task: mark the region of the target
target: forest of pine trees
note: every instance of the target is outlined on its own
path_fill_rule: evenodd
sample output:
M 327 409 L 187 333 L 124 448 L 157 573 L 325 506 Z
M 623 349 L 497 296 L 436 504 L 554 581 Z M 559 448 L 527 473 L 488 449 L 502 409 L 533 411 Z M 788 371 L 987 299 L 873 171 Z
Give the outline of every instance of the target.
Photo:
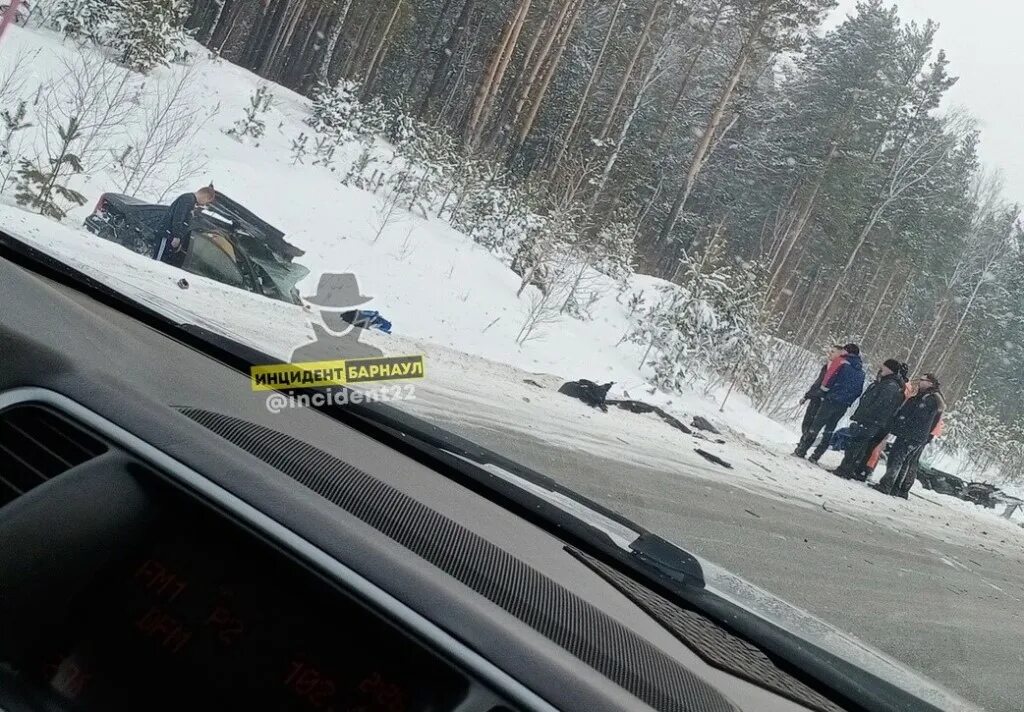
M 1024 270 L 1018 208 L 1003 197 L 999 180 L 979 163 L 979 129 L 967 112 L 950 110 L 942 99 L 955 82 L 932 23 L 905 23 L 888 1 L 866 0 L 832 30 L 821 29 L 832 0 L 164 0 L 169 12 L 180 7 L 186 30 L 212 53 L 307 95 L 342 82 L 363 101 L 376 100 L 436 129 L 463 153 L 501 166 L 504 180 L 544 193 L 547 205 L 580 205 L 593 234 L 610 225 L 634 242 L 636 269 L 671 280 L 688 271 L 692 256 L 714 250 L 746 273 L 756 265 L 756 306 L 772 336 L 815 350 L 836 340 L 857 340 L 876 361 L 892 356 L 941 375 L 949 402 L 964 401 L 951 433 L 976 438 L 982 421 L 1000 424 L 984 431 L 1022 439 L 1024 411 L 1019 398 L 1024 382 L 1018 354 L 1024 352 Z

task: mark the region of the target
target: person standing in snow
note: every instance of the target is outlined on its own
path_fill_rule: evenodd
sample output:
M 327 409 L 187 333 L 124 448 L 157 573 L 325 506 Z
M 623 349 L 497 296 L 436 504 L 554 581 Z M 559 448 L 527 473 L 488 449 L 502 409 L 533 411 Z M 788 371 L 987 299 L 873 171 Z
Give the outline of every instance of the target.
M 917 476 L 917 463 L 924 448 L 935 436 L 945 409 L 945 404 L 937 377 L 933 374 L 926 374 L 918 380 L 917 394 L 907 400 L 897 413 L 892 430 L 896 438 L 888 455 L 886 473 L 875 487 L 878 491 L 907 499 Z
M 873 442 L 865 460 L 861 465 L 855 478 L 861 481 L 866 481 L 873 473 L 880 459 L 890 435 L 889 429 L 892 425 L 891 421 L 886 428 L 880 432 Z M 908 363 L 901 363 L 898 373 L 905 384 L 903 400 L 904 403 L 914 395 L 915 389 L 909 378 L 910 369 Z
M 191 222 L 195 209 L 213 202 L 216 196 L 213 186 L 209 185 L 193 193 L 187 193 L 180 196 L 172 203 L 166 217 L 160 239 L 155 248 L 153 258 L 179 268 L 183 264 L 191 237 Z
M 819 409 L 824 394 L 821 390 L 822 386 L 826 384 L 826 377 L 830 380 L 841 363 L 843 353 L 842 346 L 834 345 L 827 350 L 827 360 L 822 366 L 817 378 L 808 390 L 801 401 L 801 405 L 806 404 L 806 408 L 801 427 L 801 433 L 809 430 Z
M 861 396 L 859 404 L 852 417 L 850 441 L 847 445 L 842 464 L 832 473 L 845 479 L 860 479 L 865 464 L 880 438 L 884 439 L 893 418 L 904 402 L 904 390 L 907 382 L 900 376 L 901 364 L 893 358 L 885 361 L 879 371 L 876 379 Z
M 827 375 L 819 390 L 822 394 L 822 402 L 810 428 L 804 432 L 800 442 L 793 454 L 797 457 L 804 458 L 820 432 L 823 436 L 809 459 L 816 464 L 827 450 L 836 427 L 851 405 L 860 398 L 864 385 L 865 379 L 859 345 L 851 343 L 843 347 L 843 354 L 839 364 L 831 378 Z

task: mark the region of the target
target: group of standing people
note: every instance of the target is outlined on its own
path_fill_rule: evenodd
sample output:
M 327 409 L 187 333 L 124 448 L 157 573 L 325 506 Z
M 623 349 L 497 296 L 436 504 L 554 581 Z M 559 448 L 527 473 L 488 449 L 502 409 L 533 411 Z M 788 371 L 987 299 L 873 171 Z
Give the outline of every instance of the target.
M 852 416 L 843 462 L 833 473 L 845 479 L 865 481 L 873 471 L 890 436 L 895 436 L 887 455 L 885 476 L 873 487 L 886 494 L 907 498 L 916 479 L 919 460 L 926 446 L 941 433 L 945 405 L 938 378 L 933 374 L 927 373 L 914 380 L 909 379 L 909 365 L 894 359 L 884 361 L 872 383 L 865 389 L 866 376 L 859 345 L 832 346 L 818 377 L 802 399 L 807 406 L 802 425 L 802 437 L 793 455 L 805 459 L 820 435 L 820 440 L 808 459 L 816 464 L 829 448 L 835 429 L 853 404 L 860 401 Z

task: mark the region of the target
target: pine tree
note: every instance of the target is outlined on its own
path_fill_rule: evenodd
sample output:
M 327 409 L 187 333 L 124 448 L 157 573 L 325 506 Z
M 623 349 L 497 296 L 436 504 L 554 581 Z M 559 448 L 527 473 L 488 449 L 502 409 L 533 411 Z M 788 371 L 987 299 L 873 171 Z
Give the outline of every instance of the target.
M 188 0 L 111 0 L 117 22 L 108 44 L 120 51 L 120 62 L 133 70 L 145 73 L 157 66 L 162 66 L 183 59 L 186 53 L 185 44 L 187 36 L 182 28 L 189 11 Z
M 119 22 L 119 8 L 117 3 L 106 0 L 55 0 L 47 17 L 49 26 L 68 37 L 90 40 L 99 43 L 106 42 L 112 30 Z

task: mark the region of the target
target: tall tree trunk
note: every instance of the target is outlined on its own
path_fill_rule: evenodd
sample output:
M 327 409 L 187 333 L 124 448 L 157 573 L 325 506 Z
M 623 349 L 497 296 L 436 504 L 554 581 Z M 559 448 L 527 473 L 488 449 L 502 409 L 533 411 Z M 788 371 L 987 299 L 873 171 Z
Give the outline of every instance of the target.
M 393 27 L 400 11 L 402 4 L 402 0 L 396 0 L 396 3 L 370 61 L 365 74 L 364 99 L 369 97 L 381 62 L 383 53 L 389 41 Z
M 889 331 L 892 320 L 902 305 L 910 288 L 912 282 L 911 275 L 908 275 L 906 280 L 902 284 L 886 314 L 885 318 L 879 330 L 878 343 L 885 343 L 889 341 Z
M 241 0 L 225 0 L 225 6 L 220 16 L 218 25 L 213 27 L 207 45 L 212 48 L 217 47 L 216 52 L 222 51 L 230 34 L 236 20 L 241 10 L 242 4 Z
M 727 81 L 715 105 L 699 142 L 692 155 L 685 179 L 677 195 L 659 236 L 659 241 L 664 243 L 668 242 L 677 221 L 691 194 L 697 179 L 709 156 L 709 150 L 742 75 L 747 65 L 753 47 L 752 40 L 742 48 L 732 67 Z
M 871 298 L 878 298 L 875 293 L 876 286 L 884 268 L 888 262 L 886 254 L 879 260 L 865 289 L 860 298 L 856 300 L 855 304 L 856 308 L 852 316 L 847 320 L 855 332 L 862 323 L 862 318 Z
M 214 14 L 210 22 L 208 30 L 203 33 L 203 37 L 200 41 L 207 46 L 210 46 L 214 34 L 217 29 L 224 14 L 225 8 L 229 0 L 214 0 L 215 4 Z
M 980 278 L 976 283 L 953 332 L 948 341 L 946 347 L 941 354 L 938 365 L 940 368 L 944 366 L 954 346 L 959 340 L 964 326 L 985 283 L 985 279 Z
M 557 0 L 549 0 L 547 7 L 542 14 L 538 25 L 531 34 L 531 39 L 519 63 L 519 68 L 497 112 L 499 118 L 494 129 L 492 139 L 492 148 L 496 148 L 503 139 L 507 144 L 509 131 L 514 127 L 514 121 L 508 119 L 517 100 L 521 95 L 524 83 L 531 74 L 535 75 L 540 71 L 542 64 L 535 63 L 533 59 L 541 40 L 548 37 L 553 37 L 553 33 L 557 30 L 557 25 L 553 26 L 551 22 Z
M 361 71 L 365 64 L 366 55 L 369 51 L 376 28 L 384 16 L 386 7 L 384 2 L 375 2 L 372 14 L 363 24 L 358 34 L 356 43 L 351 47 L 342 69 L 342 76 L 349 78 L 361 76 Z
M 551 176 L 557 176 L 559 168 L 572 144 L 581 119 L 590 98 L 598 74 L 603 64 L 604 57 L 614 30 L 617 19 L 621 11 L 624 0 L 617 0 L 599 52 L 595 60 L 594 65 L 568 129 L 563 137 L 558 155 L 551 169 Z
M 662 0 L 653 0 L 648 14 L 646 18 L 637 44 L 627 64 L 598 136 L 598 140 L 604 140 L 607 136 L 618 112 L 619 107 L 636 65 L 647 43 L 648 37 Z
M 575 6 L 568 22 L 562 29 L 555 54 L 549 62 L 536 94 L 530 101 L 530 109 L 524 122 L 517 132 L 512 158 L 517 156 L 531 133 L 540 109 L 560 65 L 570 38 L 580 16 L 585 0 L 575 0 Z
M 453 0 L 445 0 L 436 17 L 426 41 L 425 41 L 417 62 L 416 62 L 414 71 L 406 90 L 406 94 L 413 95 L 422 72 L 430 57 L 431 52 L 443 26 Z
M 767 289 L 771 291 L 782 273 L 790 258 L 792 251 L 802 235 L 811 217 L 817 198 L 824 183 L 829 167 L 837 152 L 837 146 L 833 143 L 823 168 L 819 173 L 809 196 L 804 200 L 793 224 L 787 229 L 782 242 L 783 248 L 775 267 L 772 272 Z
M 862 333 L 862 340 L 866 343 L 872 343 L 869 338 L 878 316 L 886 302 L 887 298 L 898 273 L 899 265 L 897 264 L 890 274 L 888 281 L 879 298 L 876 302 L 874 308 L 866 326 Z
M 647 91 L 654 82 L 661 69 L 661 63 L 664 56 L 659 53 L 658 57 L 653 58 L 650 66 L 646 71 L 627 115 L 620 129 L 613 149 L 606 161 L 601 174 L 597 181 L 596 187 L 589 203 L 589 211 L 593 212 L 608 182 L 613 168 L 616 163 L 629 132 L 640 109 Z
M 283 14 L 282 30 L 276 33 L 271 49 L 261 64 L 259 73 L 268 78 L 277 79 L 280 67 L 288 58 L 284 51 L 290 44 L 298 21 L 305 10 L 306 0 L 297 0 L 293 2 L 289 2 Z
M 310 48 L 314 46 L 314 39 L 320 31 L 319 28 L 323 15 L 324 3 L 321 1 L 316 3 L 316 10 L 315 14 L 311 19 L 308 30 L 294 62 L 291 63 L 292 70 L 289 75 L 292 80 L 296 81 L 300 87 L 305 80 L 304 74 L 308 69 Z
M 502 109 L 502 116 L 507 116 L 511 111 L 511 117 L 508 122 L 510 129 L 514 130 L 528 98 L 554 44 L 562 23 L 573 0 L 563 0 L 557 18 L 553 22 L 551 18 L 557 0 L 550 0 L 543 24 L 534 34 L 523 61 L 522 70 L 507 95 L 507 99 Z M 545 43 L 536 61 L 532 60 L 541 38 Z
M 272 9 L 263 15 L 254 33 L 250 35 L 245 52 L 245 67 L 258 73 L 265 57 L 269 54 L 270 47 L 281 30 L 281 19 L 289 4 L 289 0 L 268 0 L 273 3 Z
M 690 83 L 702 56 L 708 47 L 720 22 L 726 4 L 725 0 L 719 0 L 712 22 L 704 33 L 684 73 L 673 101 L 658 129 L 655 145 L 660 148 L 663 144 L 677 112 L 690 87 Z
M 340 9 L 328 39 L 326 49 L 321 58 L 316 74 L 316 80 L 321 83 L 330 83 L 330 71 L 339 44 L 341 39 L 353 0 L 342 0 Z
M 428 89 L 419 106 L 418 115 L 422 119 L 429 109 L 431 104 L 441 94 L 457 48 L 467 28 L 477 0 L 464 0 L 460 13 L 441 50 L 439 60 L 434 72 Z M 460 66 L 464 69 L 466 65 L 464 61 Z
M 467 127 L 466 142 L 468 146 L 476 146 L 488 117 L 493 100 L 497 93 L 513 54 L 532 0 L 520 0 L 516 12 L 511 15 L 507 21 L 499 42 L 486 71 L 480 82 Z

